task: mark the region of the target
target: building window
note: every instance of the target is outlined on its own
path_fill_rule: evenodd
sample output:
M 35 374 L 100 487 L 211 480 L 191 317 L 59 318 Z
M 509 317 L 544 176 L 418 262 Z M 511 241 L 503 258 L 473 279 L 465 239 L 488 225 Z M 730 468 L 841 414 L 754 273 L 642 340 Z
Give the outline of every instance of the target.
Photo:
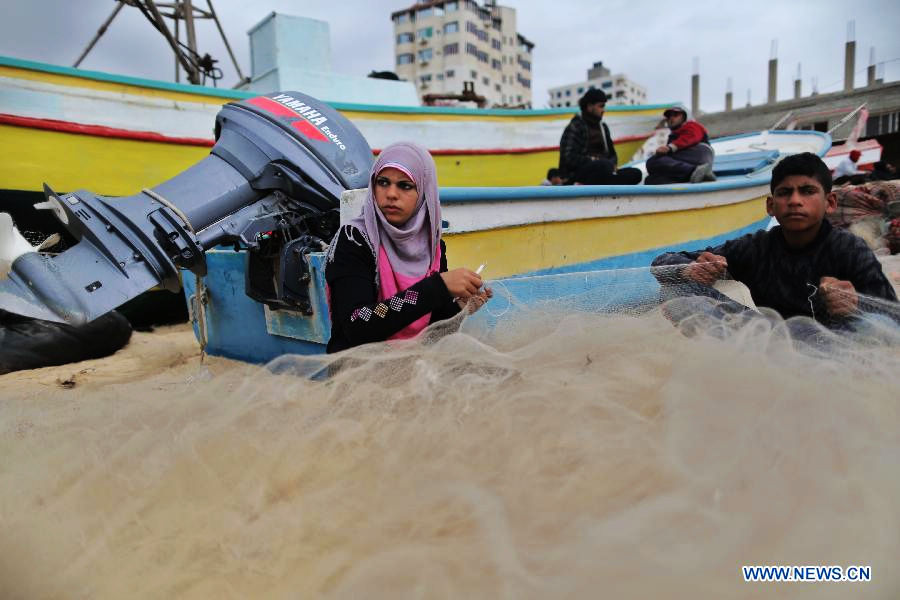
M 432 59 L 433 53 L 431 48 L 427 48 L 418 51 L 418 60 L 421 62 L 426 62 Z
M 454 78 L 455 74 L 455 71 L 453 70 L 447 70 L 445 73 L 447 78 Z
M 443 51 L 444 55 L 453 55 L 459 53 L 459 43 L 453 43 L 451 44 L 447 44 L 443 47 Z
M 492 66 L 495 70 L 499 70 L 501 69 L 501 65 L 500 61 L 496 59 L 491 59 Z
M 482 79 L 482 83 L 486 86 L 488 86 L 490 85 L 490 81 L 488 77 L 483 77 Z
M 478 30 L 477 26 L 473 23 L 467 20 L 466 25 L 466 31 L 470 33 L 476 33 Z
M 474 56 L 481 62 L 488 63 L 489 59 L 487 53 L 478 49 L 475 45 L 471 43 L 466 43 L 466 53 Z
M 422 28 L 417 31 L 417 35 L 419 39 L 426 39 L 432 37 L 433 33 L 433 27 L 425 27 L 427 28 Z
M 499 50 L 501 49 L 501 44 L 500 40 L 492 38 L 491 42 L 492 48 Z
M 471 70 L 470 73 L 470 75 L 473 80 L 477 79 L 478 73 L 477 75 L 477 71 L 473 70 Z
M 612 87 L 612 81 L 604 81 L 601 85 L 602 88 L 604 89 L 608 89 Z
M 568 96 L 566 97 L 571 96 L 571 90 L 567 89 L 566 91 L 565 89 L 565 95 Z
M 405 23 L 409 21 L 408 15 L 409 14 L 405 12 L 400 14 L 395 17 L 395 23 L 402 24 L 400 23 Z
M 583 94 L 584 90 L 584 88 L 583 87 L 579 87 L 577 91 L 578 94 Z
M 440 73 L 436 74 L 436 79 L 438 80 L 442 80 L 444 79 L 444 75 L 443 73 Z
M 572 106 L 571 105 L 570 101 L 566 101 L 565 104 L 565 106 L 570 107 L 568 106 Z
M 397 56 L 397 65 L 409 64 L 413 63 L 413 54 L 409 53 L 404 53 L 406 54 L 401 54 Z
M 399 44 L 406 43 L 414 41 L 414 35 L 410 32 L 405 33 L 397 34 L 397 43 Z
M 886 135 L 900 131 L 900 112 L 893 112 L 880 115 L 869 116 L 866 125 L 866 137 L 872 137 L 880 135 Z
M 455 33 L 459 31 L 459 25 L 457 21 L 445 23 L 443 29 L 444 33 Z
M 498 82 L 498 84 L 495 84 L 495 90 L 498 92 L 502 91 L 501 90 L 501 86 Z
M 530 61 L 524 60 L 520 57 L 517 57 L 517 61 L 519 65 L 523 67 L 526 70 L 530 71 L 531 69 L 531 65 Z
M 527 88 L 530 88 L 531 84 L 531 83 L 530 79 L 522 77 L 521 75 L 517 75 L 517 81 L 522 85 Z M 521 102 L 521 97 L 520 100 Z
M 417 11 L 416 14 L 417 20 L 422 18 L 431 16 L 433 13 L 432 7 L 427 7 Z
M 458 2 L 454 0 L 454 1 L 445 2 L 444 6 L 444 10 L 447 12 L 454 12 L 458 10 Z
M 420 76 L 420 81 L 424 83 L 429 82 L 433 79 L 431 74 L 425 74 Z

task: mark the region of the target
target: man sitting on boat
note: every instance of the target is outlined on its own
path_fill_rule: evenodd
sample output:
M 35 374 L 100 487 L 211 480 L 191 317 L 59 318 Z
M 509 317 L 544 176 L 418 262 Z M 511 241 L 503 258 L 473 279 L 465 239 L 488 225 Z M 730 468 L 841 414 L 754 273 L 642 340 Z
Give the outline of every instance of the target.
M 591 88 L 578 100 L 582 112 L 574 116 L 563 132 L 560 142 L 560 169 L 563 179 L 570 183 L 589 185 L 632 185 L 640 183 L 642 176 L 641 170 L 634 168 L 617 169 L 618 158 L 608 126 L 602 121 L 607 97 L 602 90 Z
M 712 169 L 714 157 L 714 152 L 710 144 L 707 129 L 697 121 L 688 119 L 686 111 L 679 107 L 666 109 L 664 116 L 671 131 L 666 144 L 658 147 L 655 154 L 646 161 L 648 175 L 645 184 L 662 184 L 691 182 L 716 181 Z
M 771 193 L 766 202 L 768 214 L 776 219 L 779 225 L 768 231 L 758 231 L 699 252 L 666 253 L 653 260 L 654 274 L 668 291 L 683 284 L 687 293 L 702 295 L 695 285 L 710 286 L 728 272 L 748 287 L 755 304 L 776 310 L 785 319 L 800 315 L 812 318 L 829 327 L 843 327 L 849 318 L 859 313 L 860 294 L 896 302 L 897 296 L 873 252 L 862 239 L 845 230 L 833 227 L 824 217 L 837 208 L 830 171 L 821 158 L 809 152 L 786 157 L 773 169 L 770 187 Z M 686 265 L 679 269 L 658 269 L 673 265 Z
M 840 161 L 834 171 L 833 175 L 835 185 L 842 185 L 846 183 L 860 184 L 864 183 L 866 172 L 858 169 L 858 161 L 861 156 L 861 152 L 856 149 L 850 151 L 849 155 Z

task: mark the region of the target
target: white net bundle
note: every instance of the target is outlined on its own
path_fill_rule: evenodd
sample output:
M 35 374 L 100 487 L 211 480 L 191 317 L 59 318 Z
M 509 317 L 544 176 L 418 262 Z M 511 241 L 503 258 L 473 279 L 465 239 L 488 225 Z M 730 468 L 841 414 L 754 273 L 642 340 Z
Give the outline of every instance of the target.
M 335 356 L 285 356 L 262 368 L 213 359 L 205 366 L 164 357 L 163 368 L 72 390 L 0 383 L 0 598 L 423 598 L 690 597 L 887 598 L 900 589 L 894 558 L 900 554 L 900 405 L 900 342 L 888 303 L 852 333 L 834 333 L 805 318 L 786 322 L 765 311 L 758 316 L 731 310 L 726 299 L 679 297 L 659 306 L 659 285 L 648 269 L 495 282 L 495 297 L 478 313 L 433 326 L 418 340 L 363 346 Z M 872 565 L 872 581 L 864 584 L 748 584 L 741 577 L 742 564 Z

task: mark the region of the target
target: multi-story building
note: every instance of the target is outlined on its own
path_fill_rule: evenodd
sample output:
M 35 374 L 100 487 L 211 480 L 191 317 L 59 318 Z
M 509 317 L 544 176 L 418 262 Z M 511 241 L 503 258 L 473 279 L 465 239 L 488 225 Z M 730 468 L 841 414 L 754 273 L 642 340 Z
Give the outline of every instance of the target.
M 394 25 L 396 72 L 401 78 L 415 83 L 420 100 L 426 95 L 446 95 L 461 94 L 466 81 L 473 81 L 475 94 L 485 97 L 488 106 L 513 106 L 530 107 L 532 100 L 532 52 L 535 45 L 516 31 L 516 9 L 497 5 L 494 0 L 486 0 L 483 6 L 474 0 L 421 0 L 408 8 L 391 13 Z
M 602 62 L 596 62 L 588 72 L 586 81 L 552 88 L 548 90 L 550 96 L 549 106 L 554 108 L 561 107 L 578 106 L 578 100 L 590 88 L 602 89 L 609 96 L 608 104 L 615 105 L 633 105 L 646 103 L 646 88 L 630 80 L 623 74 L 610 75 L 610 70 L 604 67 Z

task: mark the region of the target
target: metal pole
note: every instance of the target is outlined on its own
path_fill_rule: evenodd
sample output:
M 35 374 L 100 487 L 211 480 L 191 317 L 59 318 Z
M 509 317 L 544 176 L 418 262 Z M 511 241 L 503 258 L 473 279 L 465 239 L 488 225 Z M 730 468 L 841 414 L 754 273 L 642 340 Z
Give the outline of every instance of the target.
M 180 41 L 180 35 L 179 20 L 177 17 L 177 6 L 175 10 L 174 29 L 174 37 L 176 42 Z M 176 56 L 174 61 L 175 67 L 175 82 L 178 83 L 180 82 L 180 71 L 178 57 Z
M 147 8 L 151 11 L 157 21 L 160 31 L 167 40 L 174 51 L 182 66 L 186 71 L 189 81 L 194 84 L 199 84 L 199 77 L 193 66 L 183 55 L 178 45 L 177 41 L 173 38 L 171 33 L 168 29 L 153 0 L 145 0 Z
M 196 38 L 193 14 L 193 8 L 191 0 L 182 0 L 181 2 L 182 14 L 185 21 L 185 25 L 187 41 L 191 54 L 192 58 L 197 56 Z
M 221 35 L 222 39 L 237 72 L 241 82 L 244 82 L 244 77 L 227 39 L 212 5 L 212 0 L 207 0 L 209 11 L 216 26 Z
M 95 36 L 72 66 L 77 68 L 107 29 L 110 24 L 124 5 L 121 1 L 118 1 L 117 5 L 110 16 L 108 18 L 101 26 Z
M 855 115 L 862 109 L 867 106 L 865 102 L 858 107 L 842 119 L 835 125 L 827 131 L 829 135 L 849 120 Z

